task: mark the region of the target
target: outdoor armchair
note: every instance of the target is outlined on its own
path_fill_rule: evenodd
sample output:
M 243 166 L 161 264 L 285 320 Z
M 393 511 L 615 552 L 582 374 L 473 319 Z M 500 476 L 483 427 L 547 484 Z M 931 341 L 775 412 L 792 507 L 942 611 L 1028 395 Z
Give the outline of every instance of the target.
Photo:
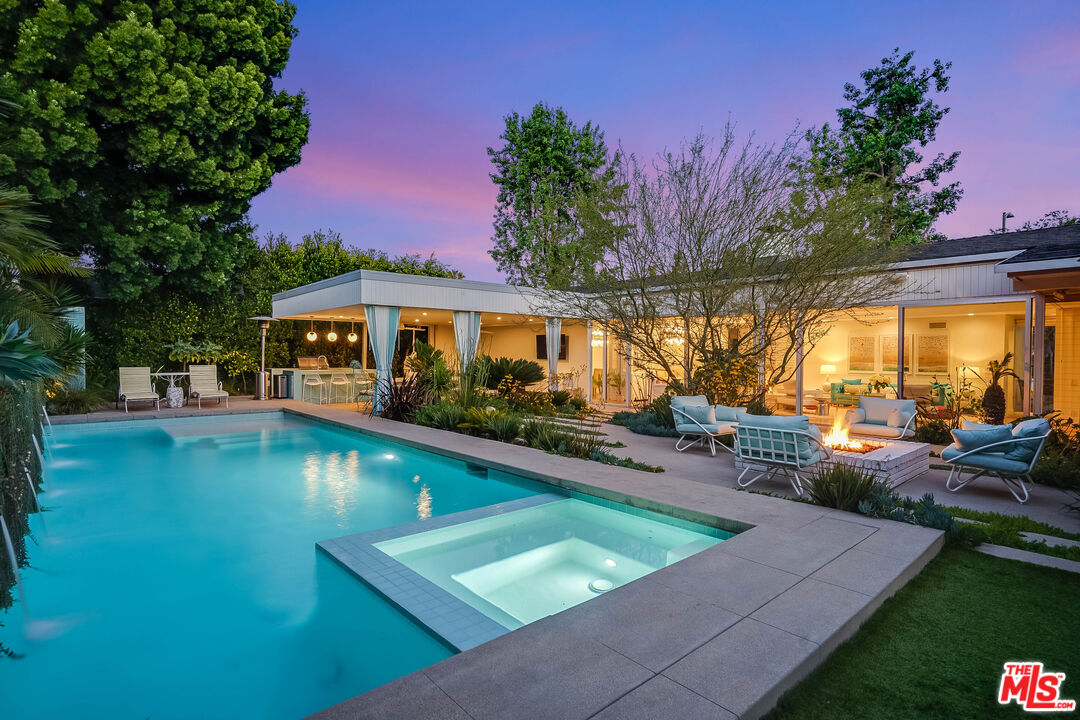
M 873 397 L 859 397 L 859 407 L 848 410 L 845 415 L 844 424 L 850 434 L 866 437 L 889 439 L 902 439 L 915 436 L 914 424 L 916 413 L 916 404 L 914 400 L 903 400 Z
M 695 396 L 676 396 L 671 398 L 671 407 L 677 432 L 681 433 L 675 447 L 678 452 L 682 452 L 695 445 L 708 443 L 711 454 L 715 457 L 718 437 L 735 434 L 735 414 L 745 408 L 731 408 L 720 405 L 712 406 L 704 395 Z M 721 448 L 731 451 L 726 445 L 719 443 Z
M 964 428 L 952 431 L 954 442 L 942 451 L 941 458 L 951 466 L 946 482 L 946 490 L 956 492 L 983 475 L 997 476 L 1021 505 L 1029 499 L 1029 493 L 1024 481 L 1031 482 L 1030 474 L 1039 458 L 1051 431 L 1049 423 L 1044 417 L 1019 422 L 1014 428 L 1007 425 L 993 426 L 964 422 Z M 963 477 L 964 471 L 970 471 L 968 477 Z
M 129 412 L 128 405 L 129 401 L 151 401 L 155 403 L 156 410 L 160 410 L 160 397 L 157 393 L 151 380 L 150 367 L 119 367 L 118 401 L 124 401 L 125 413 Z
M 229 392 L 222 390 L 222 385 L 217 378 L 217 365 L 190 365 L 189 370 L 189 379 L 190 385 L 189 394 L 197 399 L 199 408 L 201 409 L 201 399 L 212 399 L 217 398 L 219 405 L 223 397 L 228 408 Z
M 807 416 L 786 417 L 782 416 L 756 416 L 740 412 L 738 416 L 735 450 L 735 455 L 746 465 L 737 480 L 739 487 L 747 487 L 762 477 L 770 477 L 778 473 L 786 474 L 797 495 L 801 496 L 804 491 L 799 473 L 822 461 L 831 458 L 831 450 L 823 444 L 820 429 L 811 425 Z M 744 477 L 750 472 L 758 472 L 755 476 L 744 482 Z

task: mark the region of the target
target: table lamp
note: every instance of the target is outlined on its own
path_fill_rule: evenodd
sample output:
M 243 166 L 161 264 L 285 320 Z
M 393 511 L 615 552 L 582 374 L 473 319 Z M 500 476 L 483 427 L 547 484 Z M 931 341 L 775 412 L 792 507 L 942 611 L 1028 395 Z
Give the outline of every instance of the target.
M 831 374 L 835 373 L 837 369 L 835 365 L 831 364 L 821 364 L 819 368 L 820 374 L 824 375 L 826 384 L 831 382 L 830 378 Z

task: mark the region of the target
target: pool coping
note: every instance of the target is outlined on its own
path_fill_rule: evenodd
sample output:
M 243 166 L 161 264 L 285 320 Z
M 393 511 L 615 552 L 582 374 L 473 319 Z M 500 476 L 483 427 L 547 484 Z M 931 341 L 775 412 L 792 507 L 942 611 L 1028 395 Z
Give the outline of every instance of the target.
M 261 406 L 262 412 L 273 409 L 600 498 L 739 533 L 722 543 L 582 604 L 530 624 L 313 715 L 318 720 L 354 718 L 563 718 L 758 718 L 772 708 L 781 695 L 803 679 L 936 555 L 943 543 L 943 532 L 699 482 L 670 472 L 656 474 L 547 454 L 533 449 L 292 401 L 275 401 Z

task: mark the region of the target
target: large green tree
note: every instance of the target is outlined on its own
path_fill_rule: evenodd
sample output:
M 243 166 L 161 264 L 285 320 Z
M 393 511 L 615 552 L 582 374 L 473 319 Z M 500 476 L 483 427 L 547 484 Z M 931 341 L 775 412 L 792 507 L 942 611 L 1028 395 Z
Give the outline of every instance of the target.
M 962 194 L 959 182 L 942 185 L 942 177 L 954 169 L 960 153 L 939 154 L 926 162 L 920 150 L 936 139 L 937 129 L 949 109 L 938 104 L 933 95 L 947 93 L 950 77 L 946 74 L 952 64 L 935 59 L 929 68 L 919 68 L 912 62 L 913 52 L 902 53 L 898 47 L 878 65 L 861 73 L 862 87 L 849 83 L 845 85 L 844 98 L 850 105 L 837 109 L 838 127 L 826 124 L 807 133 L 813 152 L 813 161 L 823 183 L 831 185 L 870 182 L 878 188 L 877 224 L 882 243 L 914 243 L 939 238 L 933 226 L 939 216 L 953 212 Z
M 96 278 L 111 297 L 125 301 L 138 298 L 163 285 L 210 293 L 223 289 L 256 248 L 245 218 L 251 198 L 269 187 L 274 174 L 298 163 L 309 125 L 303 94 L 291 94 L 273 87 L 285 66 L 294 35 L 294 5 L 273 0 L 160 0 L 153 2 L 98 0 L 0 0 L 0 96 L 18 105 L 11 122 L 0 128 L 0 182 L 30 192 L 52 224 L 51 232 L 69 252 L 89 256 L 100 271 Z
M 493 240 L 494 248 L 489 252 L 510 283 L 539 287 L 563 287 L 587 277 L 603 255 L 603 247 L 584 236 L 579 210 L 582 201 L 615 196 L 618 191 L 613 185 L 615 170 L 609 158 L 603 132 L 590 122 L 578 127 L 563 110 L 539 102 L 527 117 L 514 113 L 506 116 L 502 147 L 486 149 L 495 168 L 490 177 L 498 187 Z

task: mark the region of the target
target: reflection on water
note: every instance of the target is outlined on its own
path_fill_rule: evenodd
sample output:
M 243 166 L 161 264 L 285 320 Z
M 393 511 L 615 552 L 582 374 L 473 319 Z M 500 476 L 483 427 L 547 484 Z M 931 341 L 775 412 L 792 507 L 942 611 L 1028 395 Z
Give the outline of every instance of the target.
M 417 519 L 429 519 L 432 515 L 432 496 L 429 488 L 425 483 L 421 488 L 416 500 Z
M 344 453 L 338 451 L 326 452 L 311 452 L 306 455 L 302 472 L 305 483 L 305 506 L 310 510 L 320 510 L 328 505 L 338 517 L 344 520 L 355 497 L 359 485 L 360 465 L 360 453 L 356 450 L 350 450 Z

